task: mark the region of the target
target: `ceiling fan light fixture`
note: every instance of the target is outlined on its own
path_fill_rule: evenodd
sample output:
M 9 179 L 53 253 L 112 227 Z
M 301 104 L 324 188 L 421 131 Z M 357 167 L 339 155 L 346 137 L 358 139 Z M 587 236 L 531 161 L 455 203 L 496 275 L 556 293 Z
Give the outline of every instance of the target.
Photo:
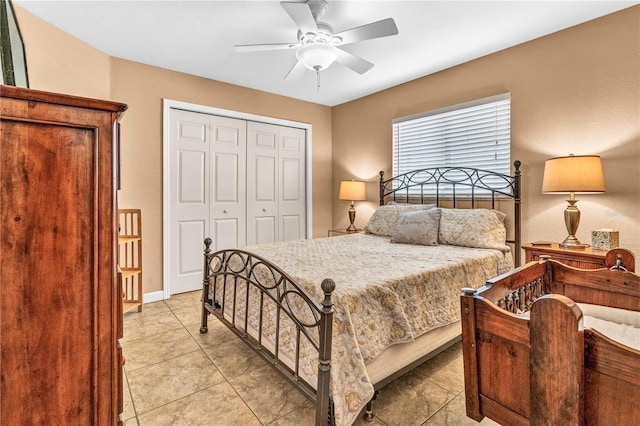
M 331 66 L 336 59 L 338 58 L 339 54 L 338 48 L 333 45 L 322 43 L 312 43 L 301 46 L 296 52 L 297 59 L 303 63 L 306 68 L 317 71 L 324 70 Z
M 398 34 L 398 29 L 392 17 L 344 30 L 336 34 L 331 26 L 325 22 L 320 21 L 327 11 L 329 4 L 327 0 L 284 0 L 279 3 L 298 28 L 297 33 L 297 42 L 291 43 L 279 43 L 236 45 L 236 50 L 242 52 L 291 49 L 295 51 L 297 61 L 285 76 L 285 79 L 300 77 L 307 69 L 316 72 L 319 88 L 320 82 L 320 72 L 328 68 L 335 62 L 359 74 L 363 74 L 372 68 L 374 64 L 340 47 L 367 40 L 390 36 Z

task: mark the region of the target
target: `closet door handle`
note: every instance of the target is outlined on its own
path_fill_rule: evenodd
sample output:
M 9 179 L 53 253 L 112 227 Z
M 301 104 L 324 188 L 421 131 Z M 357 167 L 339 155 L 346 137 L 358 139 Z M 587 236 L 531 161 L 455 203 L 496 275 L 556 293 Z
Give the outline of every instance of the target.
M 264 208 L 261 210 L 264 212 L 268 211 Z
M 224 208 L 223 213 L 227 214 L 225 213 L 227 213 L 229 212 L 225 209 Z

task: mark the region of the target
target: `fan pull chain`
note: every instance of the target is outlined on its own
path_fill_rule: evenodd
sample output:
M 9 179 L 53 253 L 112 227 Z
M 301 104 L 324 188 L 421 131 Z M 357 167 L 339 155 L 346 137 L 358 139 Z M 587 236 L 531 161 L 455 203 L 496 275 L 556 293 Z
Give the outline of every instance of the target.
M 314 68 L 316 72 L 317 80 L 317 90 L 319 93 L 320 85 L 320 66 L 315 66 Z

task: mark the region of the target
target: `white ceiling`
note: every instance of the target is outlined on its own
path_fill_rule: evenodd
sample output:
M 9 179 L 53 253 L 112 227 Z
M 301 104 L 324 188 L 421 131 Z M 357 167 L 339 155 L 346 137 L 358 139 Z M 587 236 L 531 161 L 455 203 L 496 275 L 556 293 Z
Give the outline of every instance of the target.
M 360 42 L 343 47 L 376 65 L 362 76 L 336 63 L 320 74 L 321 88 L 317 89 L 315 72 L 307 70 L 298 80 L 283 80 L 286 74 L 296 61 L 294 50 L 283 50 L 243 53 L 236 52 L 232 46 L 239 44 L 296 42 L 297 26 L 277 1 L 144 1 L 140 0 L 110 1 L 12 0 L 15 4 L 95 47 L 108 55 L 326 105 L 333 106 L 388 88 L 640 3 L 636 1 L 363 1 L 329 0 L 329 11 L 321 20 L 330 24 L 336 32 L 390 17 L 395 19 L 399 35 Z

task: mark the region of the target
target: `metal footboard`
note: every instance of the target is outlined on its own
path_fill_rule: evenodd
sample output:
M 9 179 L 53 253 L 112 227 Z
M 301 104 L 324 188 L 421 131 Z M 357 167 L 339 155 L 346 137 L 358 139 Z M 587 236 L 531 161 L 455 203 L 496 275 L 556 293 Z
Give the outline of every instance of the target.
M 233 249 L 211 252 L 212 239 L 205 239 L 203 279 L 201 334 L 208 331 L 208 315 L 213 314 L 226 326 L 270 364 L 298 389 L 316 404 L 316 425 L 333 424 L 333 408 L 330 400 L 329 387 L 331 359 L 333 305 L 331 296 L 336 284 L 330 279 L 326 279 L 320 284 L 325 297 L 319 304 L 286 273 L 265 259 L 246 251 Z M 314 355 L 317 350 L 318 367 L 316 388 L 300 377 L 300 359 L 302 346 L 311 348 Z M 284 333 L 282 323 L 289 320 L 295 327 L 294 337 Z M 285 354 L 281 347 L 294 348 Z M 269 321 L 270 327 L 268 333 L 265 324 Z M 286 344 L 282 340 L 289 336 Z

